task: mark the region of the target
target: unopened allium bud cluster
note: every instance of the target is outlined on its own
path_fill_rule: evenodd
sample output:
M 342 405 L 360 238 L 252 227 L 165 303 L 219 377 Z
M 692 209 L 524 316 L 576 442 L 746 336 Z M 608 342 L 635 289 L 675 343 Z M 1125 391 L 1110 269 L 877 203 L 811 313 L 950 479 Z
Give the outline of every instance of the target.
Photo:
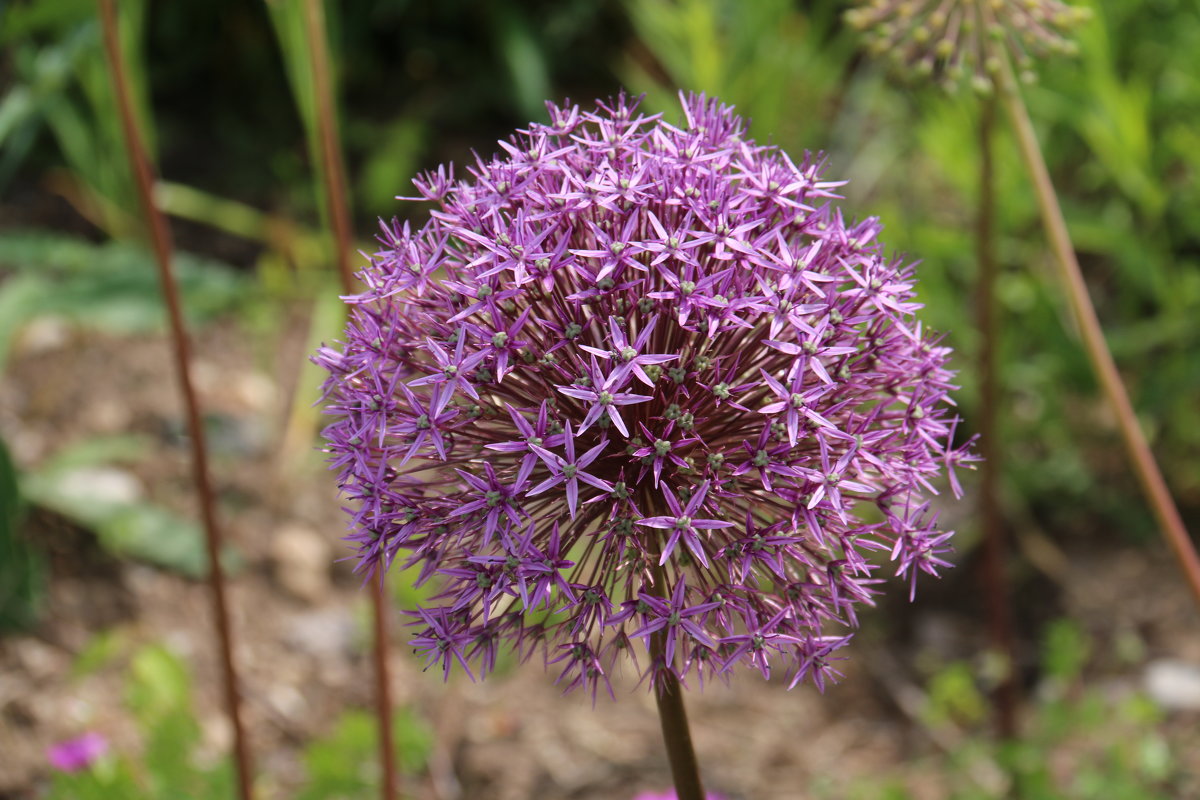
M 776 148 L 755 145 L 732 110 L 702 97 L 684 100 L 684 125 L 672 126 L 621 98 L 590 113 L 550 106 L 550 124 L 535 124 L 502 143 L 505 156 L 477 163 L 463 182 L 442 168 L 416 180 L 419 199 L 434 204 L 425 226 L 385 225 L 381 248 L 361 274 L 367 290 L 354 298 L 344 345 L 320 349 L 316 360 L 330 371 L 328 449 L 353 517 L 350 539 L 367 574 L 400 562 L 440 588 L 429 606 L 413 610 L 416 649 L 448 674 L 456 662 L 474 676 L 492 671 L 501 646 L 544 658 L 567 688 L 605 689 L 616 664 L 629 659 L 651 685 L 661 686 L 669 673 L 691 684 L 725 676 L 738 664 L 823 685 L 861 603 L 872 603 L 878 564 L 891 560 L 909 579 L 942 566 L 949 533 L 936 530 L 926 496 L 942 470 L 973 457 L 954 445 L 947 352 L 917 321 L 912 267 L 884 257 L 877 220 L 846 221 L 815 159 L 795 163 Z
M 845 14 L 848 22 L 866 34 L 870 49 L 878 55 L 887 55 L 898 64 L 908 66 L 920 75 L 941 77 L 948 87 L 955 87 L 967 78 L 975 89 L 985 93 L 991 91 L 995 75 L 1003 68 L 1002 58 L 1011 58 L 1022 80 L 1033 81 L 1035 59 L 1052 54 L 1073 54 L 1077 49 L 1069 34 L 1090 16 L 1090 9 L 1071 6 L 1059 0 L 867 0 Z

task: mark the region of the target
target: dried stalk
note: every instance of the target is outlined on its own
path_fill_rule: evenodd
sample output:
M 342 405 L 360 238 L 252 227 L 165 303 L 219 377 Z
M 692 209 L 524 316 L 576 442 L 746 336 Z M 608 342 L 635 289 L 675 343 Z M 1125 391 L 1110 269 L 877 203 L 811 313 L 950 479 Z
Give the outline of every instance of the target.
M 1028 113 L 1007 60 L 1003 60 L 997 80 L 999 93 L 1011 120 L 1021 155 L 1032 181 L 1039 208 L 1071 310 L 1078 324 L 1086 353 L 1103 391 L 1116 415 L 1120 433 L 1131 463 L 1162 532 L 1196 599 L 1200 603 L 1200 559 L 1137 420 L 1136 414 L 1106 342 L 1073 248 L 1064 218 Z
M 220 552 L 221 537 L 215 513 L 215 503 L 209 475 L 205 434 L 190 371 L 190 349 L 178 290 L 171 266 L 172 243 L 166 220 L 154 204 L 152 168 L 133 114 L 130 92 L 119 45 L 115 0 L 98 0 L 108 64 L 130 164 L 135 177 L 139 199 L 150 235 L 168 314 L 176 372 L 185 405 L 191 453 L 193 478 L 202 514 L 209 564 L 209 578 L 223 671 L 225 702 L 234 734 L 234 749 L 240 799 L 250 800 L 253 796 L 250 754 L 242 719 L 237 675 L 234 662 L 232 638 Z
M 1007 578 L 1007 552 L 1004 523 L 998 496 L 1003 454 L 998 433 L 999 386 L 997 357 L 999 332 L 996 287 L 998 270 L 995 243 L 995 187 L 993 135 L 995 127 L 996 105 L 994 96 L 982 100 L 980 123 L 980 196 L 976 232 L 977 258 L 979 266 L 976 305 L 981 341 L 979 364 L 981 387 L 980 415 L 979 424 L 981 465 L 980 504 L 984 540 L 983 567 L 989 634 L 992 649 L 1004 658 L 1006 668 L 991 696 L 997 733 L 1004 739 L 1015 738 L 1017 731 L 1018 690 L 1010 589 Z
M 345 172 L 334 104 L 330 64 L 321 0 L 304 0 L 304 24 L 313 75 L 317 125 L 323 169 L 322 174 L 335 241 L 336 259 L 343 292 L 348 295 L 356 293 L 356 283 L 350 261 L 352 243 L 349 204 L 346 192 Z M 376 685 L 375 704 L 378 731 L 379 755 L 382 771 L 381 798 L 391 800 L 397 796 L 398 782 L 394 751 L 388 656 L 388 622 L 385 572 L 381 568 L 377 580 L 371 582 L 373 625 L 373 659 Z

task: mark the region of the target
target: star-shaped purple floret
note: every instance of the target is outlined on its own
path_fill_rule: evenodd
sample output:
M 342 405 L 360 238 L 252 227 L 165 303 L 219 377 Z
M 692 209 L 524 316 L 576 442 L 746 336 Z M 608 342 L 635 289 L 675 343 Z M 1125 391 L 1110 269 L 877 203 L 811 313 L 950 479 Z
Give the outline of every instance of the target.
M 600 454 L 608 444 L 607 440 L 603 439 L 577 459 L 575 452 L 575 439 L 569 421 L 565 430 L 565 458 L 550 452 L 543 447 L 533 446 L 533 449 L 551 471 L 551 475 L 545 480 L 528 490 L 527 495 L 534 496 L 542 493 L 559 484 L 565 484 L 569 511 L 573 520 L 578 507 L 579 481 L 609 493 L 614 489 L 612 484 L 584 471 Z
M 612 359 L 619 365 L 617 371 L 630 372 L 647 386 L 653 388 L 654 382 L 645 371 L 643 367 L 649 365 L 659 365 L 677 360 L 679 355 L 661 354 L 646 354 L 642 353 L 658 321 L 657 317 L 651 318 L 650 322 L 640 331 L 635 341 L 631 345 L 617 317 L 609 317 L 610 340 L 614 349 L 610 350 L 581 345 L 582 349 L 602 359 Z
M 507 409 L 514 426 L 522 438 L 501 442 L 488 443 L 484 446 L 488 449 L 503 453 L 524 453 L 520 470 L 529 474 L 540 457 L 536 448 L 555 448 L 567 438 L 562 434 L 549 434 L 548 429 L 548 405 L 544 400 L 539 408 L 536 423 L 532 426 L 517 409 L 511 407 Z
M 425 633 L 415 637 L 410 642 L 417 653 L 425 656 L 426 660 L 425 670 L 440 662 L 443 668 L 444 678 L 448 679 L 453 661 L 457 661 L 474 681 L 474 675 L 471 671 L 465 652 L 471 638 L 469 632 L 454 622 L 454 618 L 446 608 L 419 609 L 412 613 L 426 626 Z
M 602 382 L 595 379 L 603 374 L 597 365 L 593 356 L 591 373 L 593 385 L 600 384 L 598 389 L 559 385 L 555 387 L 562 394 L 591 404 L 579 432 L 580 436 L 603 415 L 607 415 L 614 427 L 624 436 L 630 435 L 628 429 L 618 410 L 619 407 L 653 400 L 651 396 L 619 391 L 628 380 L 627 374 L 619 368 L 603 377 Z
M 699 512 L 709 489 L 709 482 L 705 481 L 693 494 L 686 507 L 681 506 L 674 493 L 668 488 L 663 488 L 663 495 L 673 516 L 658 516 L 645 518 L 637 521 L 638 525 L 671 531 L 658 562 L 661 565 L 666 563 L 681 538 L 695 557 L 706 569 L 709 565 L 699 531 L 733 527 L 733 522 L 694 517 Z
M 685 581 L 677 581 L 669 599 L 647 594 L 642 595 L 641 602 L 649 609 L 644 612 L 645 624 L 628 635 L 632 638 L 644 638 L 648 645 L 651 634 L 663 630 L 664 656 L 667 662 L 672 662 L 682 633 L 690 637 L 692 643 L 715 651 L 716 645 L 696 617 L 703 617 L 720 605 L 716 602 L 708 602 L 688 607 L 684 601 L 688 589 Z
M 461 391 L 477 401 L 479 396 L 468 377 L 487 357 L 486 352 L 476 351 L 464 356 L 466 337 L 465 329 L 459 328 L 456 332 L 455 350 L 452 356 L 432 338 L 426 337 L 425 341 L 429 352 L 433 355 L 439 371 L 407 383 L 410 387 L 414 388 L 429 384 L 441 384 L 445 389 L 438 395 L 441 407 L 434 409 L 434 414 L 440 414 L 456 390 Z

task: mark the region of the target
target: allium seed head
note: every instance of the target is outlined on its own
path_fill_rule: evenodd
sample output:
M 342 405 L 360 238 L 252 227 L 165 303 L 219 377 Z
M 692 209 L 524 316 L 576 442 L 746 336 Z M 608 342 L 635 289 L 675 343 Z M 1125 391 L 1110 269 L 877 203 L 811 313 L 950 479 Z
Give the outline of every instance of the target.
M 967 80 L 978 92 L 989 93 L 1005 56 L 1011 59 L 1023 81 L 1035 81 L 1034 60 L 1053 54 L 1075 54 L 1077 45 L 1069 38 L 1072 31 L 1091 16 L 1090 9 L 1071 6 L 1059 0 L 861 0 L 859 6 L 845 13 L 847 22 L 864 33 L 868 47 L 875 55 L 886 56 L 919 75 L 938 77 L 950 89 Z
M 501 145 L 507 156 L 477 162 L 464 182 L 442 168 L 415 181 L 420 198 L 436 204 L 424 226 L 385 225 L 380 250 L 361 274 L 367 291 L 353 298 L 344 344 L 320 349 L 315 359 L 329 371 L 327 450 L 348 503 L 360 569 L 370 574 L 399 562 L 440 587 L 429 607 L 413 610 L 416 649 L 448 674 L 455 662 L 473 675 L 491 670 L 501 644 L 555 666 L 566 688 L 605 689 L 616 662 L 630 657 L 653 686 L 669 673 L 695 683 L 726 676 L 737 663 L 824 686 L 860 604 L 873 602 L 877 550 L 910 579 L 943 566 L 949 533 L 936 531 L 926 495 L 941 471 L 973 459 L 965 445 L 955 448 L 946 349 L 917 320 L 912 266 L 883 257 L 878 221 L 846 222 L 816 159 L 794 162 L 776 148 L 755 145 L 732 110 L 702 96 L 685 99 L 680 127 L 640 113 L 624 96 L 592 113 L 550 106 L 551 125 L 532 125 Z

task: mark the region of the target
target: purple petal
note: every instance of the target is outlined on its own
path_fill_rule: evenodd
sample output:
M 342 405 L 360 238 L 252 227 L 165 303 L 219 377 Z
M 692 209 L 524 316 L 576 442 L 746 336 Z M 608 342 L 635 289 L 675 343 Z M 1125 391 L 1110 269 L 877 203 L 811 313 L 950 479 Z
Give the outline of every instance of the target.
M 108 743 L 104 736 L 96 732 L 88 732 L 76 738 L 58 743 L 47 750 L 47 757 L 51 765 L 56 769 L 63 772 L 78 772 L 87 768 L 108 752 Z

